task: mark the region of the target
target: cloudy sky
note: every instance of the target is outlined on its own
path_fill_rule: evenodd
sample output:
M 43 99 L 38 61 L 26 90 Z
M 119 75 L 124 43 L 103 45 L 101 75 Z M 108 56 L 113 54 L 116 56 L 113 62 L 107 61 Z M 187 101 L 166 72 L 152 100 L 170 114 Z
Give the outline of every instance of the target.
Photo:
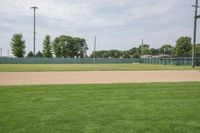
M 97 36 L 97 50 L 119 49 L 124 50 L 140 45 L 141 38 L 144 38 L 145 42 L 153 47 L 158 47 L 164 44 L 175 44 L 176 39 L 181 36 L 192 36 L 193 26 L 193 18 L 194 10 L 191 6 L 194 2 L 194 0 L 1 0 L 0 9 L 0 48 L 3 48 L 4 55 L 7 55 L 7 49 L 10 49 L 10 42 L 11 38 L 14 33 L 22 33 L 26 41 L 27 51 L 31 51 L 33 46 L 32 36 L 33 32 L 33 11 L 29 8 L 32 6 L 38 6 L 40 10 L 37 10 L 37 34 L 36 49 L 37 51 L 42 49 L 42 41 L 45 35 L 47 34 L 51 35 L 52 39 L 62 34 L 81 37 L 86 39 L 89 49 L 89 54 L 93 49 L 94 36 Z

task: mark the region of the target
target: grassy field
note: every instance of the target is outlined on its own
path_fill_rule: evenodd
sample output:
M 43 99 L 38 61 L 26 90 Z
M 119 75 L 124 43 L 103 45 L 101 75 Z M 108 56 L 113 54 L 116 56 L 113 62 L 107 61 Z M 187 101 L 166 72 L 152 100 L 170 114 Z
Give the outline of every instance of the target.
M 146 70 L 192 70 L 194 69 L 190 66 L 184 66 L 166 65 L 161 65 L 143 64 L 95 64 L 97 65 L 91 64 L 0 64 L 0 72 L 11 72 L 30 71 L 127 71 Z M 199 70 L 200 68 L 195 68 Z
M 57 133 L 61 132 L 72 133 L 147 133 L 200 133 L 200 82 L 196 82 L 194 83 L 163 83 L 159 84 L 155 83 L 149 84 L 121 84 L 99 85 L 56 85 L 34 86 L 0 86 L 0 133 Z

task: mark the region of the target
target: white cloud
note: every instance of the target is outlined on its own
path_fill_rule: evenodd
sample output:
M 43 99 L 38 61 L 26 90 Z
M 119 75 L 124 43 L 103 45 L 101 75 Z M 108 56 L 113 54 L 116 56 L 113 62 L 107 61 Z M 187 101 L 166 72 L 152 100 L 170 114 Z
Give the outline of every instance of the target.
M 166 1 L 160 0 L 141 0 L 139 1 L 127 0 L 54 0 L 1 0 L 0 9 L 0 14 L 2 17 L 0 18 L 1 24 L 0 38 L 3 38 L 1 45 L 4 49 L 9 49 L 9 45 L 10 38 L 13 33 L 19 32 L 23 33 L 27 43 L 28 43 L 27 48 L 29 52 L 32 48 L 32 12 L 30 8 L 32 6 L 38 6 L 40 10 L 37 10 L 37 49 L 41 49 L 42 40 L 45 34 L 49 34 L 54 37 L 60 34 L 68 34 L 78 36 L 86 37 L 91 52 L 93 43 L 93 36 L 97 34 L 99 41 L 98 49 L 109 49 L 113 48 L 118 49 L 127 49 L 132 47 L 139 42 L 142 37 L 148 41 L 147 43 L 157 47 L 165 42 L 175 42 L 176 37 L 183 34 L 187 35 L 191 35 L 192 29 L 192 19 L 193 11 L 190 0 L 170 0 Z

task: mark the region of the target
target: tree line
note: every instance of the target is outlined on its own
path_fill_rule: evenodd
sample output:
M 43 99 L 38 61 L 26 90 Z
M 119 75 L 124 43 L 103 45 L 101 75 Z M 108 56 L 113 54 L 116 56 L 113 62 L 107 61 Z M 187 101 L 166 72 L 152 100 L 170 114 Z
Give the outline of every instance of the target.
M 31 58 L 32 57 L 36 57 L 40 58 L 43 57 L 48 58 L 52 58 L 54 53 L 55 57 L 60 58 L 82 58 L 86 56 L 86 52 L 88 49 L 86 42 L 86 40 L 82 38 L 69 36 L 65 35 L 61 35 L 61 36 L 55 38 L 54 41 L 51 41 L 51 37 L 48 35 L 46 35 L 43 41 L 43 47 L 42 51 L 38 51 L 37 54 L 33 55 L 35 54 L 31 51 L 27 54 L 27 57 Z M 25 57 L 26 53 L 25 49 L 26 47 L 26 43 L 24 39 L 22 34 L 14 34 L 12 38 L 11 43 L 12 52 L 15 57 L 19 57 L 21 58 Z
M 142 55 L 150 55 L 154 56 L 159 55 L 165 55 L 177 57 L 186 57 L 191 56 L 192 52 L 192 47 L 191 38 L 186 36 L 187 37 L 181 37 L 177 39 L 175 47 L 170 44 L 163 45 L 159 48 L 151 48 L 150 45 L 146 44 L 141 45 L 138 47 L 134 47 L 128 50 L 123 51 L 117 50 L 106 50 L 96 51 L 95 53 L 95 57 L 98 58 L 138 58 Z M 64 35 L 57 37 L 52 41 L 50 36 L 46 35 L 43 41 L 43 47 L 42 51 L 38 51 L 36 55 L 35 53 L 35 56 L 31 50 L 27 55 L 27 57 L 31 58 L 32 57 L 36 57 L 40 58 L 43 57 L 47 58 L 51 58 L 55 56 L 57 58 L 83 58 L 87 56 L 86 52 L 87 52 L 88 48 L 86 42 L 87 41 L 83 38 L 75 37 Z M 14 34 L 11 41 L 12 52 L 15 57 L 25 57 L 26 53 L 25 49 L 26 47 L 26 43 L 24 39 L 23 38 L 22 34 Z M 197 44 L 196 49 L 196 56 L 200 56 L 200 44 Z M 90 56 L 91 58 L 94 57 L 94 51 Z
M 117 50 L 107 50 L 96 51 L 95 53 L 95 57 L 98 58 L 138 58 L 142 56 L 140 55 L 150 55 L 154 56 L 161 55 L 165 55 L 171 57 L 190 57 L 192 54 L 192 47 L 191 38 L 186 36 L 187 37 L 181 37 L 177 39 L 175 47 L 174 45 L 168 44 L 163 45 L 159 48 L 151 48 L 150 45 L 146 44 L 141 45 L 138 47 L 134 47 L 128 50 L 123 51 Z M 197 44 L 196 49 L 196 56 L 200 57 L 200 44 Z M 94 57 L 94 51 L 90 56 L 90 57 Z

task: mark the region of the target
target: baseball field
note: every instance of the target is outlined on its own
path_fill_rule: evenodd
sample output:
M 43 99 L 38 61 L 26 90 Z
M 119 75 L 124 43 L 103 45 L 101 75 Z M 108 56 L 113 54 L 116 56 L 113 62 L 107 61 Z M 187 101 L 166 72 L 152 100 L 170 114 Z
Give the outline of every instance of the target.
M 144 71 L 150 70 L 200 70 L 200 67 L 197 67 L 194 69 L 190 66 L 185 66 L 167 65 L 148 64 L 0 64 L 0 72 L 32 72 L 51 71 L 131 71 L 146 70 Z
M 0 65 L 0 133 L 8 132 L 13 133 L 42 133 L 46 132 L 51 133 L 59 132 L 76 133 L 154 133 L 167 133 L 171 132 L 180 133 L 196 133 L 200 132 L 200 117 L 199 113 L 200 107 L 200 73 L 199 68 L 193 69 L 189 66 L 157 65 L 133 64 L 113 64 L 107 65 L 103 64 L 95 65 L 83 65 L 79 64 L 75 65 L 5 65 Z

